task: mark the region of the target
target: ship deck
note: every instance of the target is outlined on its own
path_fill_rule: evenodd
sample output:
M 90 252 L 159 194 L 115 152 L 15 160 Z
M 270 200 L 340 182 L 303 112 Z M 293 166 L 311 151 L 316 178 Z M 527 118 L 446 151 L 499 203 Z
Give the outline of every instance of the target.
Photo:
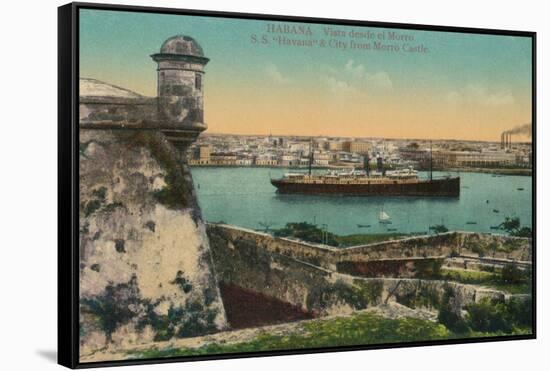
M 276 179 L 277 182 L 293 184 L 319 184 L 342 185 L 358 185 L 381 184 L 415 184 L 430 180 L 423 180 L 416 178 L 390 178 L 386 177 L 382 178 L 370 178 L 366 177 L 362 178 L 356 177 L 337 178 L 325 177 L 297 177 Z

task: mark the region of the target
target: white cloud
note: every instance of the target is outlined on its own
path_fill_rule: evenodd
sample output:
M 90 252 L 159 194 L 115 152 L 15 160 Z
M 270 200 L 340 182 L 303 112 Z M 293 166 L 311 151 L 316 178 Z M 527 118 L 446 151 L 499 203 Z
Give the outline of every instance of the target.
M 345 66 L 345 70 L 353 76 L 357 77 L 358 78 L 363 78 L 365 75 L 365 69 L 363 65 L 353 65 L 355 64 L 354 60 L 350 59 L 346 64 Z
M 476 104 L 484 106 L 495 107 L 513 104 L 515 101 L 514 97 L 510 89 L 490 90 L 487 86 L 479 84 L 469 84 L 457 91 L 452 91 L 447 94 L 446 97 L 447 102 L 454 104 L 460 104 L 465 103 L 472 104 Z
M 393 84 L 388 73 L 382 71 L 372 74 L 367 74 L 365 78 L 367 82 L 370 86 L 375 86 L 382 89 L 387 90 L 393 90 Z
M 350 59 L 340 70 L 329 66 L 325 66 L 321 69 L 324 73 L 322 80 L 333 92 L 346 93 L 357 92 L 361 90 L 393 90 L 393 83 L 388 73 L 384 71 L 379 71 L 371 73 L 367 71 L 366 67 L 362 64 L 356 64 L 354 60 Z
M 347 82 L 342 80 L 336 79 L 335 77 L 331 76 L 323 76 L 322 81 L 328 86 L 331 91 L 332 92 L 338 94 L 344 94 L 355 93 L 357 90 Z
M 278 84 L 285 84 L 290 83 L 290 79 L 284 76 L 283 75 L 275 64 L 270 63 L 266 66 L 265 70 L 269 78 L 273 81 Z

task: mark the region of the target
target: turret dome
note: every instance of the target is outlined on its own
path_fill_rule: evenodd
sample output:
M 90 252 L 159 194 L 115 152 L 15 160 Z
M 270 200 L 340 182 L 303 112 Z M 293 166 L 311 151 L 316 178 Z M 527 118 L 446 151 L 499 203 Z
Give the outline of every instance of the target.
M 202 48 L 196 40 L 191 37 L 183 35 L 177 35 L 167 39 L 162 45 L 160 51 L 161 54 L 167 54 L 187 56 L 204 57 L 204 53 Z

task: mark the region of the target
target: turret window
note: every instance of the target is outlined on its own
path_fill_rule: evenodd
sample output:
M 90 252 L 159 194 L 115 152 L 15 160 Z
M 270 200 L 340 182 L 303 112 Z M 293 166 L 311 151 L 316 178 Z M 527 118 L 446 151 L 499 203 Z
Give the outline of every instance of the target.
M 201 74 L 198 74 L 198 72 L 195 76 L 195 87 L 197 90 L 201 90 L 202 84 L 202 78 Z

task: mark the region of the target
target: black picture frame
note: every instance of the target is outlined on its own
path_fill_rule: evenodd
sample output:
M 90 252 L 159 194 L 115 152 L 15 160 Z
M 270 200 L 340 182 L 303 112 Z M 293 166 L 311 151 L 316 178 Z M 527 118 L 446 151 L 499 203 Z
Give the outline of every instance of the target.
M 537 331 L 536 292 L 537 260 L 536 255 L 537 246 L 536 239 L 536 185 L 537 181 L 536 160 L 536 97 L 536 32 L 399 23 L 260 14 L 226 12 L 88 3 L 69 3 L 58 8 L 58 320 L 58 363 L 69 368 L 89 368 L 93 367 L 164 363 L 300 354 L 424 346 L 535 339 Z M 79 13 L 80 9 L 89 9 L 149 13 L 158 13 L 180 15 L 195 15 L 209 17 L 234 18 L 248 20 L 264 20 L 388 28 L 395 28 L 411 30 L 441 31 L 455 33 L 519 36 L 530 38 L 532 43 L 532 121 L 533 171 L 532 175 L 533 277 L 532 307 L 533 319 L 533 334 L 491 337 L 369 345 L 275 351 L 148 359 L 79 363 L 79 322 L 78 318 L 79 298 L 79 234 L 78 221 L 79 199 L 79 169 L 78 162 L 79 114 L 78 110 L 79 88 Z

